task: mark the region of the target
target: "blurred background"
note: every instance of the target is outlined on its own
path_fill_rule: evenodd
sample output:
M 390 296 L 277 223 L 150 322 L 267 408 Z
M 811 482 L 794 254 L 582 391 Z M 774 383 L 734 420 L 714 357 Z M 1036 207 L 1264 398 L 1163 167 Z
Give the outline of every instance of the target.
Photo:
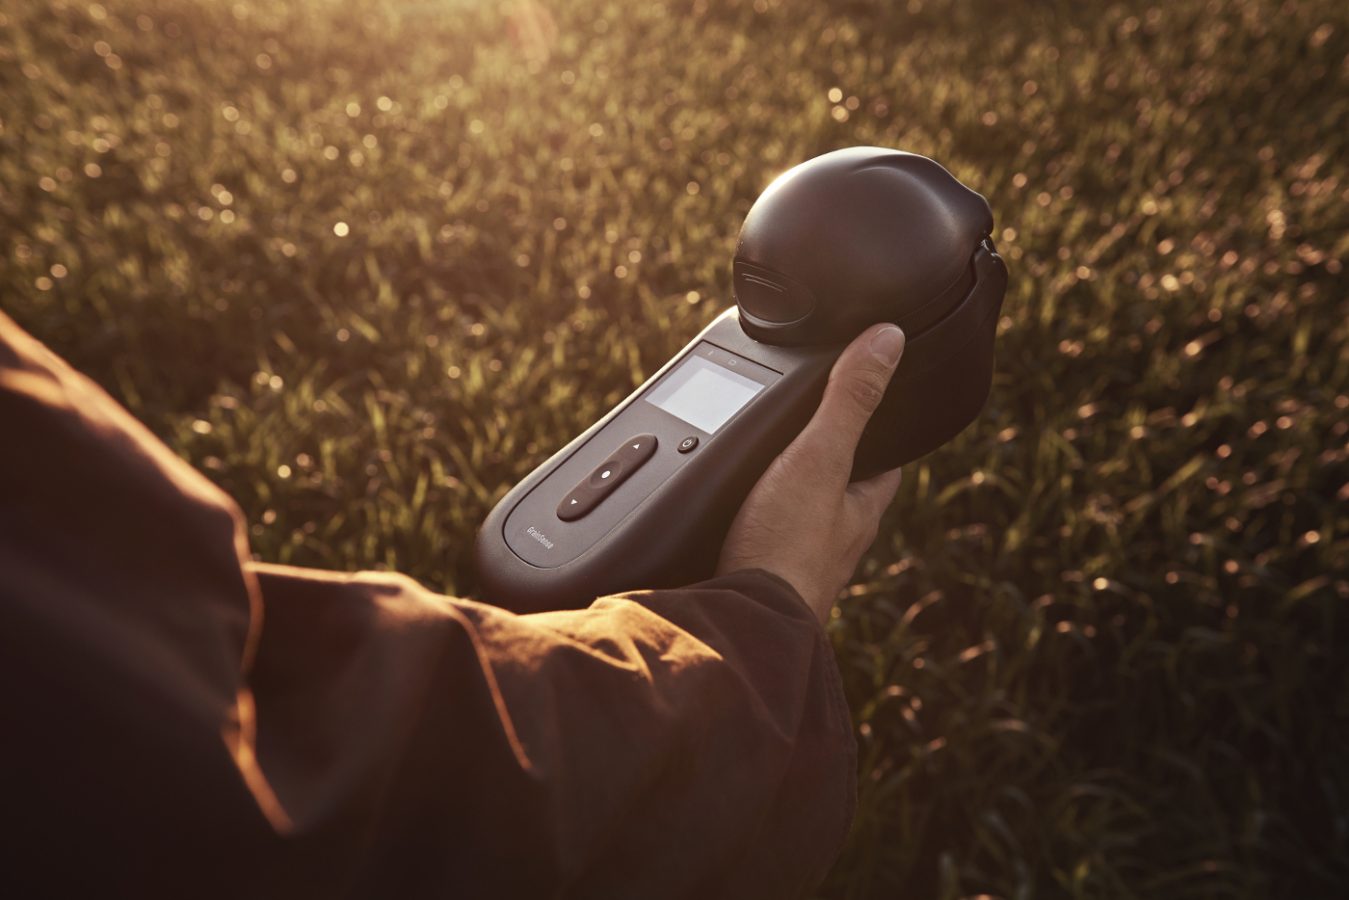
M 0 308 L 103 385 L 242 504 L 258 558 L 331 568 L 395 567 L 440 590 L 473 595 L 469 553 L 474 528 L 505 490 L 633 388 L 730 302 L 729 263 L 741 217 L 777 172 L 831 148 L 873 143 L 931 155 L 990 200 L 1011 271 L 993 392 L 983 417 L 951 445 L 908 467 L 899 497 L 832 628 L 860 740 L 860 807 L 854 831 L 822 897 L 1329 897 L 1349 886 L 1349 281 L 1349 4 L 1176 0 L 1161 4 L 724 0 L 495 2 L 462 0 L 6 1 L 0 22 Z

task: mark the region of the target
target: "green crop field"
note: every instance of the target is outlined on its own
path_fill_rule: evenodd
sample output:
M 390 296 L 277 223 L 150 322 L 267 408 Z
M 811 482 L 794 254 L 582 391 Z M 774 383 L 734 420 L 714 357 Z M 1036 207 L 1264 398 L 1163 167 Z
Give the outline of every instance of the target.
M 729 302 L 729 263 L 742 214 L 778 171 L 833 147 L 874 143 L 931 155 L 990 200 L 1011 272 L 992 395 L 982 418 L 949 446 L 908 467 L 901 492 L 832 627 L 860 739 L 860 808 L 851 840 L 821 893 L 828 897 L 1343 897 L 1349 880 L 1349 61 L 1349 3 L 1194 0 L 1147 4 L 736 0 L 469 2 L 8 0 L 0 9 L 0 307 L 104 385 L 242 504 L 259 558 L 330 568 L 397 568 L 439 589 L 473 595 L 470 544 L 477 523 L 508 487 L 641 381 Z

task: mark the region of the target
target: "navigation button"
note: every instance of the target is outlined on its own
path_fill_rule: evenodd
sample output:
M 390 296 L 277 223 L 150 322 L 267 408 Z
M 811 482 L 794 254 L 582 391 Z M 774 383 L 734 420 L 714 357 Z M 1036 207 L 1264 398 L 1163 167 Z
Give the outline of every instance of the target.
M 628 439 L 616 451 L 570 491 L 560 502 L 556 515 L 563 521 L 573 521 L 587 515 L 635 471 L 648 461 L 654 454 L 658 445 L 658 439 L 653 434 L 641 434 Z
M 655 435 L 645 434 L 629 438 L 614 455 L 613 459 L 629 467 L 629 471 L 635 470 L 651 458 L 658 446 L 658 441 Z
M 591 486 L 597 488 L 607 488 L 611 485 L 616 485 L 626 477 L 627 469 L 620 460 L 611 458 L 594 471 L 587 481 Z
M 573 521 L 587 515 L 609 492 L 595 489 L 583 482 L 564 497 L 557 510 L 557 517 L 563 521 Z

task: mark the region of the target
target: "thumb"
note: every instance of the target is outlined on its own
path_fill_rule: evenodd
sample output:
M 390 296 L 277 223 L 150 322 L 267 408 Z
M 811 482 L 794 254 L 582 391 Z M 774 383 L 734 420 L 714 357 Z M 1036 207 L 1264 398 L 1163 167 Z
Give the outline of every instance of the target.
M 905 338 L 903 331 L 893 324 L 881 324 L 868 329 L 846 347 L 834 365 L 820 405 L 796 442 L 796 452 L 836 476 L 841 472 L 845 481 L 851 470 L 856 447 L 871 416 L 879 404 L 904 350 Z

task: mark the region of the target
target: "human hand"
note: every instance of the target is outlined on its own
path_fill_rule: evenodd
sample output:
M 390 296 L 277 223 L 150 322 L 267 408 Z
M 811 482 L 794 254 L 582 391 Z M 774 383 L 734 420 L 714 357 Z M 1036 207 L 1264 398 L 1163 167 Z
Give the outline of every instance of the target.
M 867 329 L 844 350 L 832 368 L 820 406 L 802 432 L 773 462 L 750 493 L 733 522 L 721 552 L 717 574 L 756 567 L 780 576 L 795 588 L 824 623 L 839 594 L 851 578 L 859 560 L 876 536 L 880 517 L 899 487 L 901 472 L 896 468 L 863 482 L 849 484 L 855 450 L 866 425 L 883 396 L 904 349 L 905 336 L 897 326 L 886 324 Z

